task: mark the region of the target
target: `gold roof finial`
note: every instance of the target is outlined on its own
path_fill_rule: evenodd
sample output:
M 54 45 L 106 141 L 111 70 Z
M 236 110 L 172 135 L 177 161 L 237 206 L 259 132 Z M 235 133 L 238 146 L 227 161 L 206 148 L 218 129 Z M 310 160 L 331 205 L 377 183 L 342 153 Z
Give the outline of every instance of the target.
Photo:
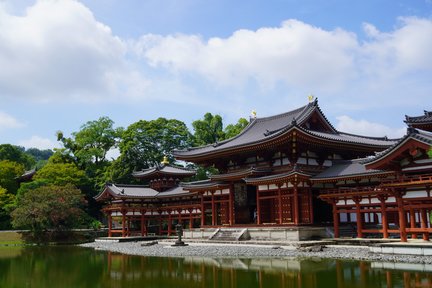
M 309 103 L 313 102 L 314 99 L 314 95 L 313 94 L 309 94 L 308 97 Z
M 162 161 L 161 164 L 168 165 L 169 163 L 168 157 L 166 156 L 164 156 Z
M 255 119 L 257 115 L 257 112 L 254 110 L 252 110 L 251 113 L 251 117 Z

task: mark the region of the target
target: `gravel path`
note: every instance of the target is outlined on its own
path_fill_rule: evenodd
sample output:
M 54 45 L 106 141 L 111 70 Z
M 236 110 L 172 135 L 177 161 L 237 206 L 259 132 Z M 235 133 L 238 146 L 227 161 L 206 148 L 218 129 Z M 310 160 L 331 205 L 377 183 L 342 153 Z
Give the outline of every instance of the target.
M 286 257 L 309 258 L 313 257 L 326 258 L 347 259 L 373 261 L 413 263 L 424 264 L 432 264 L 432 257 L 425 256 L 403 255 L 394 255 L 370 253 L 368 247 L 360 246 L 334 246 L 324 247 L 318 251 L 306 251 L 289 246 L 249 245 L 242 244 L 240 245 L 220 244 L 206 243 L 193 243 L 187 246 L 181 247 L 171 247 L 172 243 L 164 242 L 150 246 L 141 246 L 142 242 L 93 242 L 80 245 L 84 247 L 91 247 L 100 250 L 109 251 L 132 255 L 136 255 L 162 257 L 187 257 L 191 256 L 217 258 L 224 258 L 229 257 L 240 258 L 256 258 L 263 257 L 282 258 Z M 314 250 L 308 248 L 306 250 Z

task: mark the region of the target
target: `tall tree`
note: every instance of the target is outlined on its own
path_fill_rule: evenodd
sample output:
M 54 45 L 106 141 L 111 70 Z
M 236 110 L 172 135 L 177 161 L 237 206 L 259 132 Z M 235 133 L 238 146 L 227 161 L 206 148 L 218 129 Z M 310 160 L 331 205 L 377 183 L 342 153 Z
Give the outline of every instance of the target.
M 16 179 L 24 173 L 24 167 L 22 164 L 15 162 L 7 160 L 2 160 L 4 161 L 0 161 L 0 186 L 6 189 L 8 193 L 12 194 L 16 194 L 17 190 L 19 187 L 18 179 Z
M 225 135 L 225 139 L 228 139 L 233 137 L 239 134 L 249 123 L 249 121 L 244 118 L 240 118 L 236 124 L 228 124 L 224 130 Z
M 191 146 L 191 135 L 186 125 L 181 121 L 173 119 L 158 118 L 158 119 L 149 121 L 141 120 L 131 125 L 124 131 L 122 139 L 119 145 L 121 156 L 121 161 L 126 164 L 134 170 L 151 167 L 160 162 L 166 155 L 170 161 L 175 160 L 171 152 L 175 149 L 182 149 Z
M 9 144 L 0 144 L 0 161 L 3 160 L 7 160 L 22 164 L 25 168 L 26 169 L 30 169 L 35 163 L 35 159 L 31 156 L 23 152 L 26 150 L 22 147 L 16 146 Z
M 203 119 L 199 120 L 193 121 L 192 125 L 194 130 L 194 145 L 198 146 L 215 143 L 225 139 L 223 128 L 223 123 L 221 115 L 213 115 L 210 113 L 206 113 Z
M 9 229 L 11 228 L 10 219 L 10 211 L 14 209 L 15 205 L 15 195 L 8 193 L 6 189 L 0 187 L 0 230 Z
M 97 167 L 106 160 L 106 156 L 109 150 L 115 147 L 123 129 L 121 128 L 113 128 L 114 123 L 109 117 L 102 117 L 97 120 L 88 122 L 81 127 L 80 131 L 72 133 L 72 138 L 66 138 L 61 131 L 57 132 L 58 140 L 62 142 L 65 148 L 69 149 L 76 158 L 78 164 L 82 167 L 86 167 L 94 163 Z

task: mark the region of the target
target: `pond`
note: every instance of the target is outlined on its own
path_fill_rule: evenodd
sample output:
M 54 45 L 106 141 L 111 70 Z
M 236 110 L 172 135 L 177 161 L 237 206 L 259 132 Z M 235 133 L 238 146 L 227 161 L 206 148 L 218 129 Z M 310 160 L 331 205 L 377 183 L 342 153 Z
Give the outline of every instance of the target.
M 0 287 L 30 287 L 34 288 L 45 287 L 129 287 L 185 287 L 189 288 L 198 287 L 309 287 L 432 287 L 432 269 L 431 265 L 372 262 L 348 261 L 327 259 L 247 258 L 228 258 L 216 259 L 203 257 L 163 258 L 126 255 L 73 246 L 61 246 L 33 247 L 0 247 Z

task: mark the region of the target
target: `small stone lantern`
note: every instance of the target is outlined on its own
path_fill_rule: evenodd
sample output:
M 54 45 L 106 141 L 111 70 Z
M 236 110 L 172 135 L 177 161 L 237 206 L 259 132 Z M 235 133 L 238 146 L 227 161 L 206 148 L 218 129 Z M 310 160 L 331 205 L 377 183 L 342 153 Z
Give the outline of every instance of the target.
M 175 227 L 176 233 L 178 237 L 178 238 L 174 244 L 171 246 L 186 246 L 189 244 L 185 244 L 182 240 L 183 232 L 183 228 L 181 224 L 177 224 Z

